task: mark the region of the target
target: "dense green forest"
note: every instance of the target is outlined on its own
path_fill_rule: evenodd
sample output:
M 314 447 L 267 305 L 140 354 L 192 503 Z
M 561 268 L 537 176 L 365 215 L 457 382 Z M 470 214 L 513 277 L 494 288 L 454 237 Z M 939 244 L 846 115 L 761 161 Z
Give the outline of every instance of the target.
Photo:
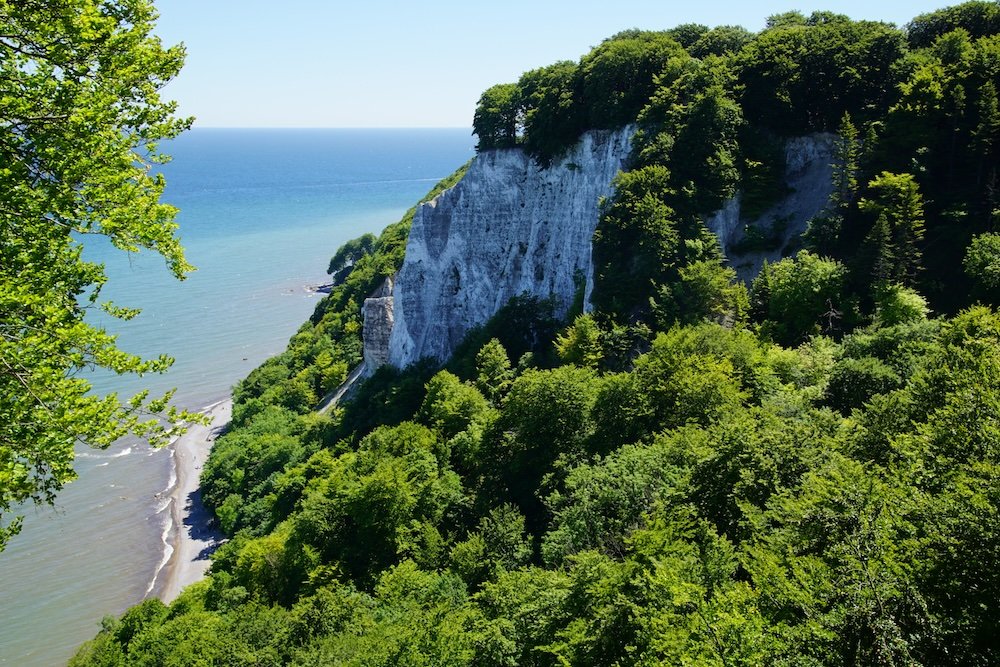
M 587 130 L 638 126 L 630 169 L 619 176 L 595 236 L 595 312 L 556 319 L 552 303 L 518 297 L 468 338 L 445 367 L 425 361 L 403 370 L 382 368 L 329 414 L 316 414 L 315 406 L 361 359 L 361 302 L 400 266 L 412 212 L 382 233 L 348 243 L 330 262 L 335 286 L 283 352 L 237 385 L 232 429 L 217 441 L 203 475 L 204 497 L 231 539 L 215 554 L 211 574 L 169 606 L 152 599 L 113 619 L 72 660 L 74 667 L 180 665 L 466 665 L 473 666 L 646 665 L 993 665 L 1000 624 L 1000 313 L 1000 181 L 1000 4 L 973 1 L 916 18 L 903 28 L 826 13 L 777 15 L 756 35 L 737 27 L 685 25 L 663 32 L 628 31 L 610 38 L 579 60 L 540 68 L 483 93 L 474 119 L 481 150 L 520 146 L 547 165 Z M 739 282 L 702 220 L 738 191 L 756 212 L 784 196 L 783 140 L 816 132 L 837 133 L 835 188 L 829 207 L 786 258 L 765 266 L 749 286 Z M 461 169 L 428 196 L 460 179 Z

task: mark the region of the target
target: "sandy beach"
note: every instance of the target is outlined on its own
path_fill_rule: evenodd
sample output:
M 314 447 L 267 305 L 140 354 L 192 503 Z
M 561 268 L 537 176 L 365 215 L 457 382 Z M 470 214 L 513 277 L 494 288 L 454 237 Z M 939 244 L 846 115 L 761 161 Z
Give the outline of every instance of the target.
M 164 566 L 157 574 L 152 587 L 153 594 L 168 603 L 176 598 L 183 588 L 203 578 L 210 564 L 209 556 L 219 545 L 223 537 L 213 524 L 211 515 L 201 502 L 200 475 L 215 439 L 231 420 L 232 401 L 228 399 L 211 406 L 205 411 L 211 420 L 208 426 L 195 425 L 173 444 L 176 481 L 169 493 L 170 497 L 171 526 L 165 542 L 173 549 Z

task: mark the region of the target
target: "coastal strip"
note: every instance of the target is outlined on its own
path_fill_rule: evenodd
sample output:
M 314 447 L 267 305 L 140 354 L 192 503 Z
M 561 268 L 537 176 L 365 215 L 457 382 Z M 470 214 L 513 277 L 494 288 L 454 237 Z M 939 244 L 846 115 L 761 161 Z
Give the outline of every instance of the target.
M 176 479 L 168 490 L 168 506 L 163 510 L 169 512 L 165 530 L 165 560 L 152 579 L 148 592 L 168 603 L 175 599 L 185 587 L 204 578 L 210 564 L 209 556 L 224 539 L 213 522 L 211 513 L 201 504 L 200 475 L 215 439 L 226 427 L 230 421 L 232 412 L 232 399 L 227 399 L 209 406 L 204 412 L 210 419 L 209 425 L 194 425 L 172 445 Z

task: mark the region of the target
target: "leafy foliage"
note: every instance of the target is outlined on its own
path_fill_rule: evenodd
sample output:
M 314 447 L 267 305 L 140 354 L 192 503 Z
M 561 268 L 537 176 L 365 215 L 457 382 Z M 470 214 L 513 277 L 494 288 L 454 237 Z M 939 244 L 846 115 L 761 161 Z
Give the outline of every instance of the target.
M 443 371 L 427 360 L 408 369 L 381 369 L 330 415 L 308 415 L 319 396 L 358 358 L 358 305 L 400 262 L 408 219 L 340 254 L 343 278 L 284 352 L 238 386 L 235 429 L 217 443 L 204 480 L 207 497 L 232 538 L 215 556 L 211 576 L 167 608 L 149 601 L 104 628 L 75 658 L 75 665 L 163 664 L 572 665 L 964 665 L 993 663 L 1000 591 L 1000 314 L 971 300 L 995 303 L 997 106 L 1000 48 L 988 21 L 993 4 L 975 2 L 915 19 L 906 32 L 825 12 L 776 14 L 762 33 L 687 25 L 665 33 L 629 31 L 605 41 L 585 58 L 527 72 L 517 84 L 489 89 L 476 113 L 481 142 L 524 146 L 546 163 L 585 129 L 639 121 L 635 158 L 604 205 L 595 241 L 594 310 L 557 323 L 550 303 L 518 297 L 469 337 Z M 834 196 L 825 218 L 813 222 L 809 249 L 765 265 L 748 290 L 725 263 L 701 219 L 739 188 L 762 209 L 782 195 L 781 135 L 838 128 Z
M 103 265 L 82 260 L 82 247 L 91 237 L 104 236 L 115 248 L 127 252 L 150 250 L 161 254 L 173 275 L 181 280 L 190 269 L 176 235 L 175 208 L 160 202 L 165 182 L 151 167 L 169 160 L 156 144 L 179 135 L 192 121 L 173 116 L 177 105 L 161 98 L 159 90 L 179 72 L 185 54 L 181 46 L 165 48 L 152 33 L 156 13 L 148 1 L 91 0 L 76 2 L 21 1 L 0 3 L 0 63 L 0 246 L 0 514 L 0 550 L 18 529 L 19 519 L 7 516 L 14 505 L 27 501 L 50 502 L 63 485 L 76 477 L 72 466 L 76 442 L 103 448 L 130 432 L 161 445 L 179 432 L 181 423 L 195 417 L 169 406 L 170 395 L 155 399 L 142 392 L 128 400 L 91 394 L 91 385 L 79 372 L 86 368 L 105 368 L 117 374 L 163 372 L 173 363 L 166 355 L 146 361 L 117 347 L 115 336 L 85 320 L 85 312 L 99 308 L 115 318 L 128 320 L 139 311 L 99 300 L 107 278 Z
M 520 92 L 516 84 L 498 84 L 485 91 L 479 100 L 473 122 L 479 139 L 477 150 L 513 147 L 517 141 L 518 110 Z
M 1000 235 L 991 233 L 978 236 L 973 239 L 967 251 L 963 264 L 967 275 L 975 283 L 978 295 L 989 299 L 993 304 L 1000 295 Z
M 845 312 L 844 291 L 847 274 L 846 267 L 835 261 L 816 256 L 804 250 L 794 258 L 789 258 L 764 268 L 752 284 L 752 296 L 766 320 L 765 330 L 779 342 L 787 345 L 799 343 L 809 335 L 834 332 L 839 327 Z
M 670 171 L 664 166 L 648 166 L 621 174 L 616 181 L 616 196 L 605 208 L 593 241 L 596 272 L 593 301 L 597 307 L 607 312 L 621 314 L 627 318 L 638 316 L 648 308 L 648 299 L 658 285 L 667 284 L 678 277 L 681 269 L 691 263 L 719 256 L 717 242 L 697 218 L 679 215 L 667 202 L 671 198 Z
M 937 38 L 956 29 L 961 28 L 974 37 L 988 36 L 1000 33 L 1000 10 L 995 3 L 983 1 L 972 1 L 917 16 L 906 25 L 906 34 L 911 47 L 922 48 L 931 47 Z

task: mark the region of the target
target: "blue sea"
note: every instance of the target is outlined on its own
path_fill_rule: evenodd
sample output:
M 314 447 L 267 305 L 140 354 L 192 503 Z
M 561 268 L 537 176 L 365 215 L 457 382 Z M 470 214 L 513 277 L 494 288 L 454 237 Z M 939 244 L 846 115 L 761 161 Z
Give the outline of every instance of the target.
M 84 256 L 105 263 L 111 279 L 102 295 L 121 305 L 143 308 L 136 320 L 110 323 L 123 349 L 147 356 L 169 353 L 177 361 L 166 375 L 141 378 L 94 376 L 96 388 L 129 396 L 143 386 L 160 393 L 176 387 L 175 404 L 197 410 L 226 397 L 232 385 L 268 357 L 283 350 L 288 339 L 313 310 L 320 296 L 312 289 L 328 280 L 325 271 L 330 257 L 343 242 L 395 222 L 437 182 L 472 157 L 474 141 L 468 129 L 353 129 L 287 130 L 194 129 L 169 144 L 173 161 L 161 168 L 168 182 L 164 200 L 179 208 L 180 235 L 189 261 L 198 268 L 184 281 L 173 280 L 160 257 L 147 253 L 127 255 L 90 240 Z M 23 531 L 0 556 L 0 664 L 35 667 L 64 664 L 80 644 L 96 634 L 104 615 L 117 615 L 146 596 L 163 557 L 166 514 L 160 494 L 171 484 L 170 450 L 153 450 L 141 443 L 123 442 L 105 451 L 79 450 L 76 468 L 80 478 L 62 491 L 55 508 L 27 507 Z

